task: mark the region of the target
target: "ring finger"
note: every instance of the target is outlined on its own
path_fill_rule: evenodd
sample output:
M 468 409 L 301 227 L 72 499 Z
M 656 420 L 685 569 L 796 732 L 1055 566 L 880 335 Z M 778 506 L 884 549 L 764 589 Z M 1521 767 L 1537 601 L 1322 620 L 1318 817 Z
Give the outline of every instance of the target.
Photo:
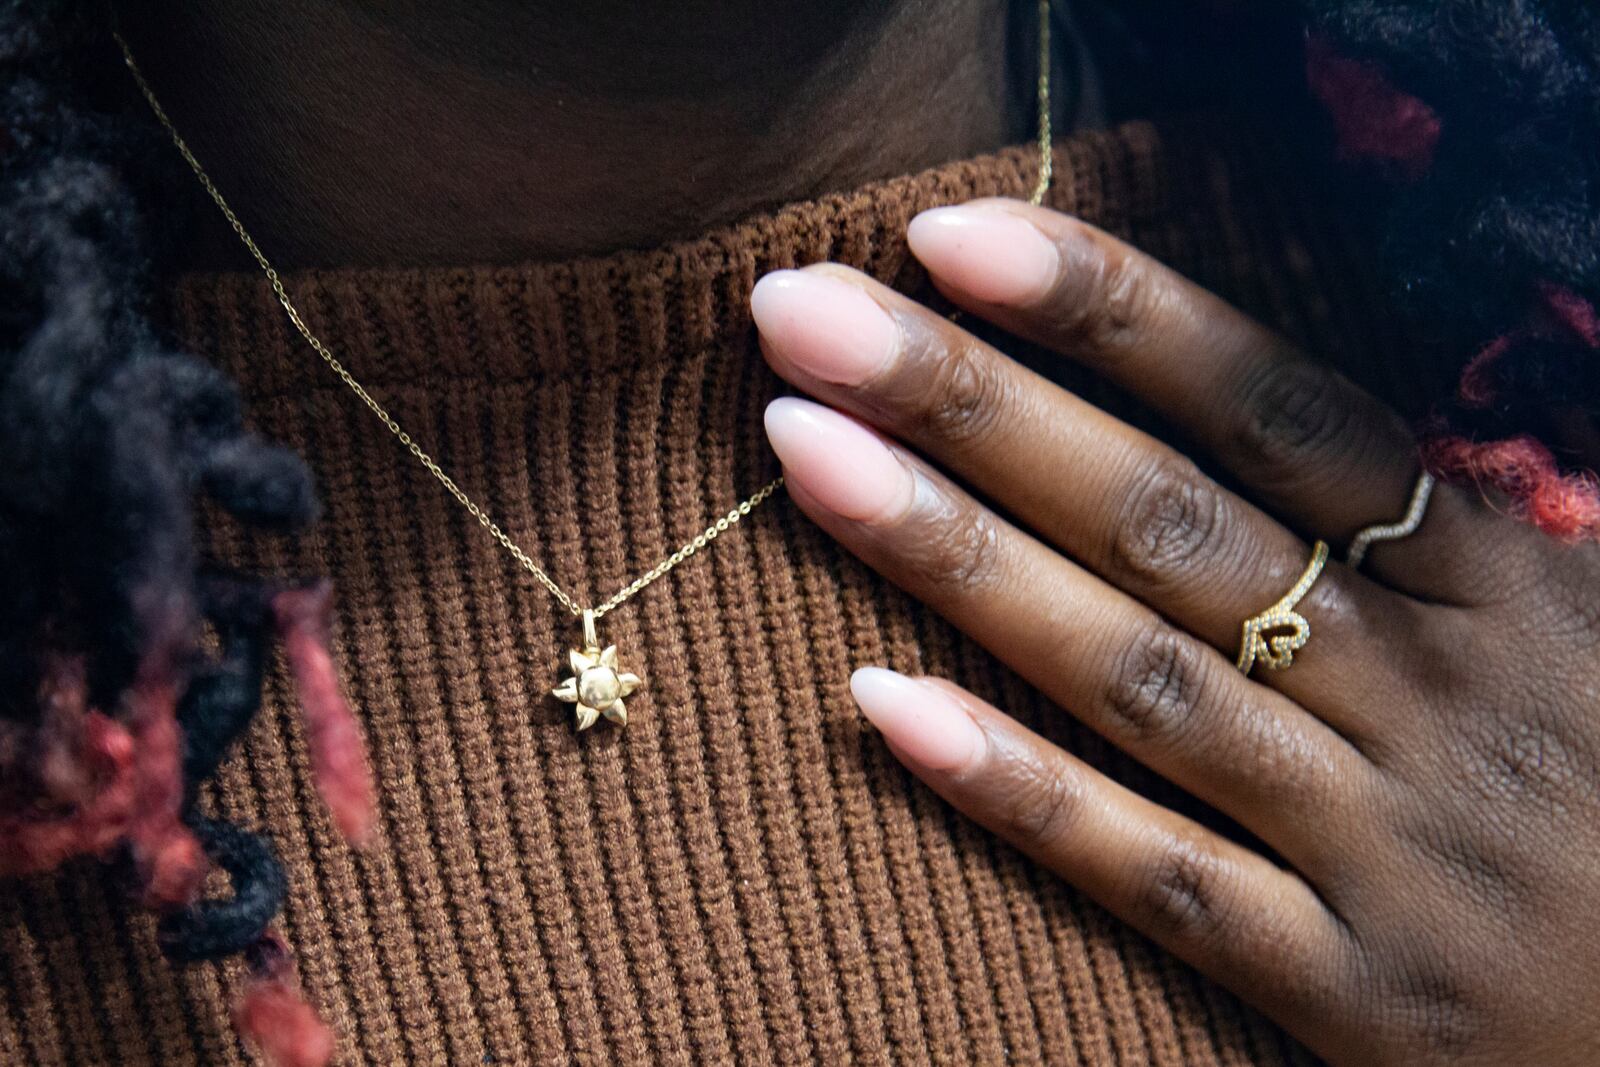
M 768 410 L 769 435 L 788 475 L 791 495 L 804 512 L 864 561 L 966 630 L 1055 701 L 1148 766 L 1238 820 L 1302 868 L 1315 868 L 1326 850 L 1305 840 L 1304 830 L 1340 796 L 1357 796 L 1370 767 L 1347 741 L 1282 695 L 1247 681 L 1223 656 L 989 511 L 931 467 L 847 417 L 802 399 L 777 400 Z
M 1284 595 L 1305 567 L 1310 549 L 1291 532 L 1206 476 L 1173 449 L 1070 394 L 919 305 L 851 271 L 827 266 L 767 276 L 751 300 L 770 362 L 791 382 L 919 447 L 1096 573 L 1230 656 L 1238 651 L 1241 623 Z M 1314 587 L 1301 611 L 1316 627 L 1316 637 L 1289 671 L 1260 675 L 1353 738 L 1370 736 L 1376 724 L 1367 714 L 1405 687 L 1393 651 L 1415 634 L 1418 605 L 1334 565 Z

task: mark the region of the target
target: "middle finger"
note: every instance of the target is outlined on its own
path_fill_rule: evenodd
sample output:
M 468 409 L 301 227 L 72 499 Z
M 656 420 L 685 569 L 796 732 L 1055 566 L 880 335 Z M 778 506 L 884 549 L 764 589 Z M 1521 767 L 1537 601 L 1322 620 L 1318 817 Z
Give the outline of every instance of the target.
M 1216 483 L 1174 450 L 1049 382 L 938 315 L 851 270 L 824 265 L 765 277 L 751 301 L 769 360 L 790 382 L 919 448 L 1096 573 L 1230 656 L 1237 652 L 1242 622 L 1282 597 L 1304 569 L 1310 549 L 1285 527 Z M 1258 674 L 1354 739 L 1372 735 L 1379 713 L 1406 685 L 1396 652 L 1418 632 L 1418 604 L 1334 565 L 1329 567 L 1301 607 L 1316 635 L 1289 671 Z
M 1370 765 L 1345 739 L 1282 695 L 1244 679 L 1223 656 L 989 511 L 935 470 L 842 414 L 796 398 L 784 398 L 768 406 L 767 431 L 786 473 L 790 496 L 807 515 L 867 564 L 966 631 L 1055 702 L 1152 769 L 1237 820 L 1311 876 L 1317 872 L 1329 840 L 1305 832 L 1325 817 L 1346 826 L 1343 805 L 1371 780 Z

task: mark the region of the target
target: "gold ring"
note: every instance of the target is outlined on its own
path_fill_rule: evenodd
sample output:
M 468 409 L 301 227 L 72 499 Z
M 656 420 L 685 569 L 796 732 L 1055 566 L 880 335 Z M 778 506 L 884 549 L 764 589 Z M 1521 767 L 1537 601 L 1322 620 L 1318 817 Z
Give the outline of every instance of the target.
M 1411 535 L 1419 528 L 1425 516 L 1427 507 L 1437 481 L 1431 473 L 1424 471 L 1418 478 L 1405 514 L 1398 522 L 1370 526 L 1358 532 L 1352 540 L 1347 551 L 1346 564 L 1353 569 L 1359 568 L 1371 546 L 1377 543 L 1399 540 Z
M 1314 546 L 1311 558 L 1303 574 L 1287 594 L 1266 610 L 1246 620 L 1243 624 L 1241 646 L 1235 666 L 1245 675 L 1249 675 L 1258 662 L 1273 670 L 1283 670 L 1291 665 L 1295 652 L 1307 644 L 1311 634 L 1310 623 L 1294 609 L 1316 582 L 1329 558 L 1329 545 L 1320 539 Z

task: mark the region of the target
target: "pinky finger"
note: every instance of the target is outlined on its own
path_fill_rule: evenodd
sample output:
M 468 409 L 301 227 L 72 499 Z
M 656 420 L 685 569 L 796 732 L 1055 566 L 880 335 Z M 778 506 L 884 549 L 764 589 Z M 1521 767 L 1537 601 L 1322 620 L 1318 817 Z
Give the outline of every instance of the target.
M 1343 925 L 1303 879 L 1253 851 L 1127 789 L 953 684 L 871 668 L 856 672 L 851 685 L 858 703 L 903 764 L 963 813 L 998 834 L 1174 954 L 1252 1002 L 1314 1045 L 1317 1025 L 1353 972 L 1355 963 Z

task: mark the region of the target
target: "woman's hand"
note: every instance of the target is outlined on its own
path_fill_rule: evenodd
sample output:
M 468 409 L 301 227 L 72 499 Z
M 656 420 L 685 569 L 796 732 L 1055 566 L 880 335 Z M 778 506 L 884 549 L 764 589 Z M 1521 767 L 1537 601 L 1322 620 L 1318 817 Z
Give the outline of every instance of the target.
M 954 685 L 867 669 L 852 682 L 860 704 L 904 763 L 943 796 L 1165 946 L 1260 1007 L 1322 1055 L 1340 1064 L 1600 1063 L 1600 552 L 1560 546 L 1463 491 L 1441 486 L 1415 536 L 1374 547 L 1361 573 L 1332 562 L 1298 608 L 1313 632 L 1288 669 L 1243 675 L 1233 666 L 1243 621 L 1278 601 L 1305 569 L 1311 549 L 1299 532 L 1341 545 L 1361 528 L 1400 517 L 1419 473 L 1412 440 L 1396 415 L 1262 326 L 1130 248 L 1070 217 L 1005 200 L 925 213 L 911 225 L 911 245 L 944 293 L 965 309 L 1090 366 L 1156 408 L 1249 488 L 1250 500 L 1224 489 L 1177 452 L 1037 376 L 940 316 L 856 273 L 829 265 L 764 277 L 751 299 L 769 361 L 786 379 L 829 406 L 783 398 L 768 409 L 768 429 L 798 506 L 862 559 L 960 626 L 1067 710 L 1150 767 L 1244 825 L 1281 859 L 1265 856 L 1134 794 Z

